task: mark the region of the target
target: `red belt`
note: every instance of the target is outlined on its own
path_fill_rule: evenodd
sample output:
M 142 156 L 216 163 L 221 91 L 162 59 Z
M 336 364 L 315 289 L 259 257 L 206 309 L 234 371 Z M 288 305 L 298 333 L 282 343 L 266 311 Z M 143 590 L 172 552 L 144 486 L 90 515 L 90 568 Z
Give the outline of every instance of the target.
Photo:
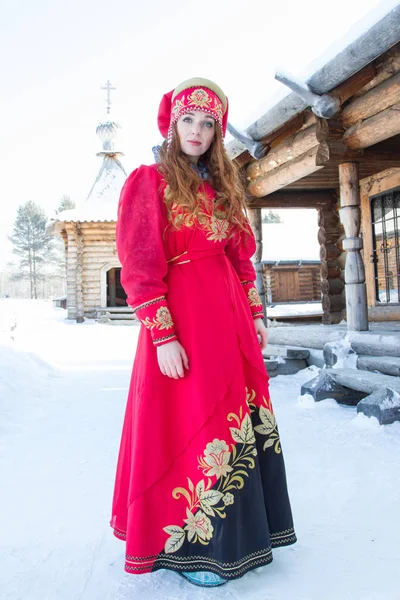
M 206 251 L 194 251 L 192 252 L 186 251 L 181 254 L 174 257 L 166 261 L 170 266 L 179 265 L 187 263 L 209 257 L 221 255 L 225 254 L 224 248 L 218 248 L 218 250 Z

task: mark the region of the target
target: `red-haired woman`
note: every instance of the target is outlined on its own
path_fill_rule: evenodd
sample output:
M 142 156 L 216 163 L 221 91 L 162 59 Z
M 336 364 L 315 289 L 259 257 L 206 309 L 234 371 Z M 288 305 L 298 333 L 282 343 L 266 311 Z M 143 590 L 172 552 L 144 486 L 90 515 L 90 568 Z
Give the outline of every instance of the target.
M 118 462 L 111 524 L 117 537 L 126 541 L 126 572 L 141 574 L 164 568 L 177 571 L 195 584 L 206 586 L 220 585 L 272 560 L 272 548 L 296 542 L 287 490 L 284 464 L 277 426 L 269 396 L 268 382 L 261 351 L 268 341 L 260 299 L 255 286 L 255 273 L 250 259 L 255 251 L 255 240 L 245 215 L 244 194 L 234 167 L 223 147 L 229 104 L 220 87 L 208 80 L 198 78 L 186 81 L 161 99 L 158 122 L 164 141 L 157 164 L 140 167 L 129 176 L 121 193 L 117 230 L 117 248 L 122 267 L 122 282 L 130 303 L 142 323 L 134 363 Z

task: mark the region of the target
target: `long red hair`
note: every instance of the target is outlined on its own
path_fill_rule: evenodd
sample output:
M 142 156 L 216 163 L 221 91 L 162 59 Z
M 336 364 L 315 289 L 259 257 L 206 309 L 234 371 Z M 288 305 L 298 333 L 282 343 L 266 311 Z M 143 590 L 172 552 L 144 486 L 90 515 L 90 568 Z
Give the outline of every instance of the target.
M 238 226 L 240 230 L 248 230 L 245 202 L 245 192 L 240 180 L 237 167 L 229 158 L 224 147 L 220 127 L 216 124 L 214 137 L 210 147 L 205 154 L 201 156 L 201 162 L 209 169 L 210 181 L 216 193 L 218 209 L 223 211 L 225 219 Z M 168 216 L 170 216 L 171 206 L 175 203 L 191 214 L 196 214 L 199 207 L 198 194 L 201 189 L 201 182 L 189 159 L 181 150 L 178 131 L 174 123 L 171 147 L 167 148 L 167 141 L 163 143 L 160 153 L 160 168 L 168 185 L 167 192 L 164 197 L 167 208 Z

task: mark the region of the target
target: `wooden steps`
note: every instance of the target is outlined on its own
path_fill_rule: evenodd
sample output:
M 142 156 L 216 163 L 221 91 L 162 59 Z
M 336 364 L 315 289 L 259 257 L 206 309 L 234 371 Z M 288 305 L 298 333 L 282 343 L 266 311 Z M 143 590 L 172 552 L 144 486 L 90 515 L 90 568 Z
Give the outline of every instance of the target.
M 127 306 L 122 307 L 116 307 L 96 308 L 96 318 L 99 322 L 103 324 L 122 325 L 135 325 L 139 323 L 134 314 L 131 307 Z

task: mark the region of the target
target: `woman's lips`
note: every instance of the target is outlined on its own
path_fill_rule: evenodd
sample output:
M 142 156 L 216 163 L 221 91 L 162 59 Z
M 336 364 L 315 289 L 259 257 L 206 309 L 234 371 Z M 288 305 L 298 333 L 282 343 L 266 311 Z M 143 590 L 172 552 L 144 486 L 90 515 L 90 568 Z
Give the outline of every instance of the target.
M 190 140 L 187 142 L 195 146 L 200 146 L 201 144 L 201 142 L 196 141 L 192 141 Z

